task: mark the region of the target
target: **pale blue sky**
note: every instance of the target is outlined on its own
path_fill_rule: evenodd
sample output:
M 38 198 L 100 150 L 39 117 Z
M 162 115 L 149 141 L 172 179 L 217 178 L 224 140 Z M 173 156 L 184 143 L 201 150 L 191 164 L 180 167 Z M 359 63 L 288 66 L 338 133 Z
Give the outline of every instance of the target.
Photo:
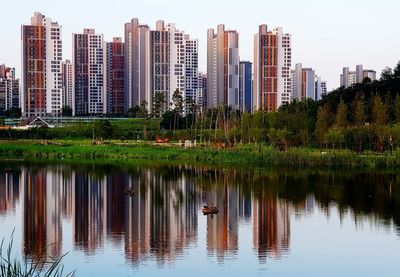
M 16 68 L 19 75 L 20 61 L 20 24 L 29 23 L 33 11 L 39 11 L 63 25 L 64 58 L 71 58 L 71 37 L 73 32 L 81 32 L 83 28 L 94 28 L 105 35 L 105 40 L 111 40 L 113 36 L 123 36 L 124 23 L 129 21 L 133 17 L 138 17 L 140 21 L 153 27 L 158 19 L 176 23 L 178 28 L 199 39 L 200 43 L 200 69 L 206 70 L 206 29 L 215 28 L 217 24 L 224 23 L 228 29 L 237 29 L 240 34 L 240 54 L 242 60 L 252 60 L 253 46 L 253 34 L 257 32 L 259 24 L 266 23 L 270 28 L 280 26 L 293 35 L 293 63 L 302 62 L 304 66 L 313 67 L 328 83 L 328 88 L 339 86 L 339 75 L 343 66 L 355 67 L 356 64 L 364 64 L 366 68 L 376 69 L 379 73 L 387 65 L 393 67 L 400 58 L 400 2 L 396 0 L 301 0 L 288 0 L 284 1 L 256 0 L 239 1 L 231 0 L 205 0 L 201 1 L 177 0 L 111 0 L 0 0 L 2 26 L 0 30 L 0 62 Z

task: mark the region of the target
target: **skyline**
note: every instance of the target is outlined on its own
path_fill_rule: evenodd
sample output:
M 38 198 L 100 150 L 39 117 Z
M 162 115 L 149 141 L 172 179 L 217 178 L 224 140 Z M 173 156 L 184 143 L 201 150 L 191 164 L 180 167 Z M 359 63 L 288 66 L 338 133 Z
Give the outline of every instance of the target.
M 346 66 L 353 67 L 357 64 L 376 70 L 378 75 L 385 66 L 393 67 L 399 58 L 396 51 L 400 44 L 400 38 L 393 35 L 396 25 L 395 9 L 386 9 L 387 5 L 400 7 L 399 3 L 388 0 L 381 1 L 379 7 L 369 6 L 375 2 L 371 0 L 348 3 L 342 0 L 331 3 L 314 3 L 310 0 L 303 1 L 302 6 L 310 7 L 309 11 L 303 10 L 300 14 L 297 3 L 292 3 L 291 9 L 285 9 L 281 3 L 274 3 L 273 12 L 263 12 L 258 9 L 245 21 L 237 21 L 254 10 L 258 3 L 265 7 L 269 7 L 269 1 L 254 1 L 250 4 L 236 3 L 236 7 L 232 9 L 227 17 L 221 11 L 234 5 L 225 0 L 214 3 L 208 0 L 204 1 L 197 7 L 186 7 L 178 4 L 183 2 L 177 0 L 166 3 L 159 1 L 148 1 L 139 5 L 122 0 L 117 2 L 122 4 L 111 7 L 103 1 L 96 1 L 96 14 L 88 17 L 83 15 L 88 14 L 89 8 L 94 1 L 79 3 L 74 0 L 69 3 L 53 3 L 47 0 L 35 4 L 21 0 L 16 3 L 6 2 L 1 5 L 8 11 L 3 17 L 9 28 L 2 28 L 0 62 L 16 68 L 16 76 L 20 76 L 21 72 L 20 47 L 20 25 L 29 23 L 29 19 L 34 11 L 38 11 L 58 22 L 63 28 L 63 59 L 72 59 L 72 33 L 79 33 L 85 28 L 95 28 L 97 33 L 103 33 L 106 41 L 111 41 L 113 37 L 123 37 L 125 23 L 135 16 L 143 23 L 153 28 L 157 19 L 163 19 L 167 23 L 175 23 L 177 27 L 199 40 L 199 65 L 201 71 L 206 72 L 206 63 L 207 29 L 214 28 L 219 24 L 225 24 L 227 29 L 237 30 L 239 34 L 240 59 L 253 61 L 253 37 L 260 24 L 267 24 L 269 28 L 281 27 L 293 36 L 293 68 L 296 63 L 301 63 L 307 67 L 313 67 L 328 83 L 329 90 L 339 86 L 341 69 Z M 318 21 L 326 18 L 324 11 L 329 11 L 335 17 L 341 13 L 339 21 L 334 20 Z M 202 15 L 206 12 L 210 15 L 205 21 Z M 385 17 L 379 12 L 385 8 Z M 314 22 L 313 29 L 309 28 L 311 22 Z M 379 33 L 378 39 L 371 35 Z M 169 11 L 168 7 L 178 7 Z M 362 9 L 356 6 L 362 3 Z M 347 41 L 349 46 L 342 44 Z M 157 8 L 151 5 L 157 3 Z M 107 16 L 112 17 L 111 21 Z

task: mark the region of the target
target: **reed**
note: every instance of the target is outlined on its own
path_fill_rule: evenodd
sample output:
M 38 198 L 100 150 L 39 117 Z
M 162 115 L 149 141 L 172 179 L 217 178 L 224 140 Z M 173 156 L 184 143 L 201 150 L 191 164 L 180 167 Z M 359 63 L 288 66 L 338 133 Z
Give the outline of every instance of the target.
M 42 253 L 38 257 L 34 258 L 27 257 L 22 260 L 12 256 L 13 250 L 13 234 L 7 246 L 5 246 L 5 240 L 3 239 L 0 246 L 0 276 L 9 277 L 37 277 L 41 276 L 52 277 L 60 277 L 64 276 L 69 277 L 75 276 L 75 271 L 65 274 L 64 271 L 64 267 L 61 263 L 65 255 L 59 258 L 46 257 L 46 249 L 43 249 Z

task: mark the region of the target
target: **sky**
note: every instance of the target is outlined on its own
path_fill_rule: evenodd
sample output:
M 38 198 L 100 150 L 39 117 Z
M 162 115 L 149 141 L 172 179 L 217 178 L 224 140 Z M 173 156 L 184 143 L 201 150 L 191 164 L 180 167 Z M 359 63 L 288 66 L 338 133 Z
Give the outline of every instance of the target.
M 379 74 L 387 66 L 393 67 L 400 59 L 400 18 L 398 14 L 400 7 L 400 1 L 396 0 L 287 0 L 283 1 L 259 0 L 238 1 L 234 0 L 205 0 L 201 1 L 179 0 L 61 0 L 1 0 L 0 5 L 2 26 L 0 30 L 0 64 L 4 63 L 8 66 L 15 67 L 19 77 L 21 64 L 20 25 L 30 23 L 30 18 L 34 12 L 38 11 L 63 25 L 63 59 L 72 59 L 72 33 L 79 33 L 85 28 L 95 28 L 97 33 L 103 33 L 106 41 L 111 41 L 113 37 L 124 37 L 124 24 L 134 17 L 139 18 L 140 23 L 155 27 L 155 22 L 160 19 L 168 23 L 175 23 L 178 29 L 183 30 L 193 38 L 199 38 L 199 66 L 202 71 L 206 71 L 206 49 L 207 29 L 216 28 L 218 24 L 225 24 L 227 29 L 238 30 L 240 38 L 240 59 L 253 61 L 253 36 L 258 30 L 259 24 L 267 24 L 269 28 L 283 27 L 284 32 L 292 34 L 293 68 L 295 63 L 302 63 L 304 67 L 312 67 L 324 80 L 328 81 L 328 89 L 336 88 L 339 84 L 339 77 L 343 66 L 349 66 L 352 70 L 358 64 L 363 64 L 365 69 L 374 69 Z

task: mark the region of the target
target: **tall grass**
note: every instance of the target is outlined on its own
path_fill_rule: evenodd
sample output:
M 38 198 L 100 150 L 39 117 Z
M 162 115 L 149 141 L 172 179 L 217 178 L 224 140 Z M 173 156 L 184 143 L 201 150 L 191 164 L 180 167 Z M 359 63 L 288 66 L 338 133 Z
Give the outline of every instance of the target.
M 85 159 L 89 160 L 100 159 L 123 160 L 166 161 L 195 162 L 210 164 L 222 164 L 227 163 L 231 164 L 246 165 L 271 166 L 275 165 L 293 167 L 305 167 L 309 166 L 332 167 L 345 167 L 358 168 L 362 167 L 379 168 L 396 168 L 400 166 L 400 152 L 394 152 L 394 154 L 378 154 L 368 153 L 359 155 L 347 150 L 338 150 L 321 153 L 318 149 L 306 148 L 291 148 L 284 152 L 281 152 L 269 146 L 259 144 L 257 145 L 239 145 L 231 149 L 217 149 L 209 147 L 186 149 L 176 146 L 158 146 L 150 144 L 133 144 L 124 146 L 114 145 L 103 145 L 93 146 L 88 144 L 84 141 L 81 143 L 75 142 L 62 145 L 43 145 L 28 141 L 17 142 L 0 142 L 0 156 L 10 158 L 39 159 L 58 160 Z
M 13 242 L 13 234 L 10 241 L 6 247 L 5 244 L 5 240 L 3 239 L 0 246 L 0 276 L 5 277 L 37 277 L 41 276 L 50 277 L 60 277 L 64 276 L 69 277 L 75 276 L 75 271 L 65 274 L 64 273 L 64 267 L 61 263 L 65 255 L 59 258 L 47 257 L 45 248 L 42 252 L 37 258 L 26 257 L 23 261 L 17 258 L 12 256 Z

